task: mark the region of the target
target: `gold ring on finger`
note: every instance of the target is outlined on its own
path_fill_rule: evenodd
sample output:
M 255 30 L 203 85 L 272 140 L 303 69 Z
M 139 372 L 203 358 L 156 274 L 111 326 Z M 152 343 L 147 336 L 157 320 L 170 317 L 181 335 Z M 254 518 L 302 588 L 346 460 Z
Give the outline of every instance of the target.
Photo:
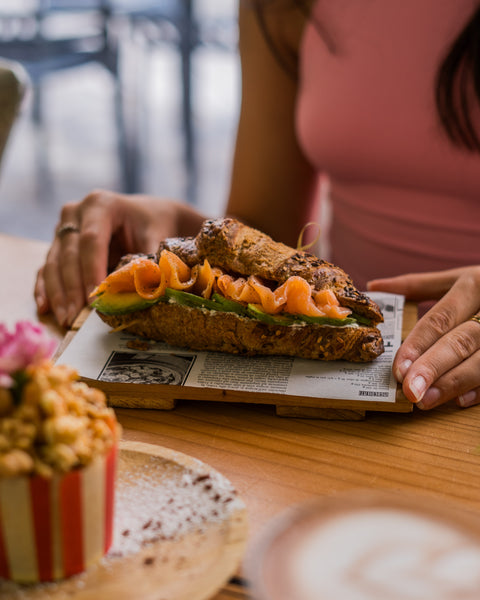
M 60 225 L 58 229 L 57 228 L 56 236 L 60 239 L 71 233 L 80 233 L 80 229 L 79 228 L 75 223 L 69 222 L 63 223 L 65 224 Z
M 476 314 L 469 319 L 473 321 L 474 321 L 480 324 L 480 314 Z

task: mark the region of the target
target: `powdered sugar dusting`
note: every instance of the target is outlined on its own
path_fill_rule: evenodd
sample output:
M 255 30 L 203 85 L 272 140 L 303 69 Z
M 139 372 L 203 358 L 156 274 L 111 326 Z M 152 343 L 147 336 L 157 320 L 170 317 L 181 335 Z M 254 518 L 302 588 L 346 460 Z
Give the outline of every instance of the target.
M 141 465 L 128 465 L 128 454 L 124 459 L 124 465 L 119 475 L 119 483 L 116 494 L 114 541 L 107 557 L 126 556 L 137 552 L 146 544 L 160 540 L 175 540 L 191 530 L 201 530 L 208 522 L 225 520 L 234 508 L 238 509 L 240 501 L 230 482 L 216 472 L 204 472 L 183 468 L 173 462 L 163 462 L 154 457 L 150 457 Z

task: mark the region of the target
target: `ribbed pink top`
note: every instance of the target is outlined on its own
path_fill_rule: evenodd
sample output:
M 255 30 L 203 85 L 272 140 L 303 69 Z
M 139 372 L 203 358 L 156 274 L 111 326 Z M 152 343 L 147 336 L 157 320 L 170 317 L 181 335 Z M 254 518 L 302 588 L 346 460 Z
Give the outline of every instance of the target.
M 320 0 L 314 9 L 314 15 L 333 43 L 333 52 L 312 22 L 307 27 L 301 47 L 301 85 L 298 99 L 297 126 L 301 146 L 312 163 L 329 175 L 331 182 L 332 220 L 330 237 L 332 254 L 329 258 L 352 275 L 357 286 L 364 288 L 368 279 L 414 271 L 435 270 L 480 262 L 480 156 L 458 149 L 449 142 L 439 123 L 434 101 L 434 81 L 438 66 L 448 47 L 467 21 L 478 2 L 474 0 Z M 480 128 L 480 110 L 475 108 L 475 116 Z

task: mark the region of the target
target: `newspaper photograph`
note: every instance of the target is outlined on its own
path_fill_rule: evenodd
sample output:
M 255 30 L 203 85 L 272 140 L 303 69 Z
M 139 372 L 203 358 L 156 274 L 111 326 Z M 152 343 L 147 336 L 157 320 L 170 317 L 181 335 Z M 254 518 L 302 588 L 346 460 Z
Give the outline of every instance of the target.
M 379 325 L 384 340 L 385 352 L 371 363 L 354 363 L 343 361 L 325 361 L 301 359 L 283 356 L 265 356 L 245 357 L 227 353 L 194 351 L 144 339 L 124 332 L 113 332 L 93 311 L 56 362 L 74 367 L 82 377 L 94 380 L 123 384 L 155 384 L 224 389 L 259 393 L 263 392 L 296 396 L 349 400 L 395 402 L 397 386 L 392 374 L 392 365 L 395 354 L 401 343 L 404 297 L 386 293 L 372 292 L 368 295 L 378 304 L 384 316 L 384 322 Z

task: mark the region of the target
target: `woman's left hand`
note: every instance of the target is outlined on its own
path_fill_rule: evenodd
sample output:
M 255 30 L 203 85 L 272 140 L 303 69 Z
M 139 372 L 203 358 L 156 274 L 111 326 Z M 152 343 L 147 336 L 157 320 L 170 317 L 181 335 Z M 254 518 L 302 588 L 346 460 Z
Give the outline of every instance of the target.
M 393 371 L 396 378 L 402 385 L 406 397 L 423 409 L 429 409 L 453 399 L 460 407 L 468 407 L 480 403 L 480 316 L 476 316 L 480 310 L 480 265 L 437 272 L 411 274 L 371 281 L 368 285 L 369 291 L 383 291 L 405 295 L 408 300 L 419 301 L 438 300 L 434 306 L 420 319 L 402 344 L 394 360 Z

